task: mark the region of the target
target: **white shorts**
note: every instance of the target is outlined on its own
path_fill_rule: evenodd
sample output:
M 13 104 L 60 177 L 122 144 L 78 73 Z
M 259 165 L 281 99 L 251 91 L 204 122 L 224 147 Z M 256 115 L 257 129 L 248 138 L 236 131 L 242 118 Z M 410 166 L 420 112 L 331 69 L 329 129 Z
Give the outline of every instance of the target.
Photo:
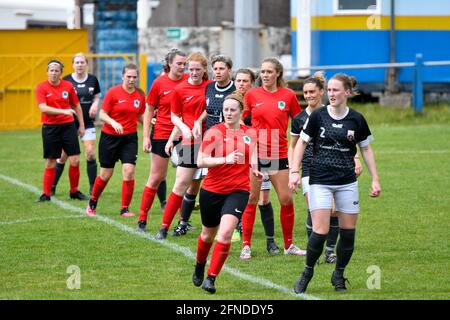
M 270 190 L 272 185 L 271 184 L 271 183 L 268 172 L 266 171 L 264 171 L 264 177 L 263 177 L 261 186 L 260 190 Z
M 178 143 L 172 150 L 171 156 L 170 158 L 173 165 L 175 167 L 177 166 L 179 161 L 179 157 L 178 153 L 181 146 L 181 143 Z
M 309 193 L 309 187 L 310 189 L 309 182 L 309 176 L 305 176 L 307 177 L 302 177 L 301 183 L 302 185 L 302 194 L 305 195 L 307 193 Z
M 359 214 L 359 204 L 358 181 L 350 184 L 334 186 L 313 184 L 309 186 L 309 206 L 311 211 L 322 209 L 332 209 L 333 205 L 333 199 L 334 197 L 336 211 L 348 214 Z
M 197 168 L 194 173 L 193 178 L 193 180 L 200 180 L 202 179 L 204 175 L 203 174 L 203 170 L 204 172 L 205 168 Z
M 81 138 L 82 141 L 95 141 L 96 139 L 96 128 L 94 127 L 92 128 L 85 129 L 85 133 L 84 134 Z

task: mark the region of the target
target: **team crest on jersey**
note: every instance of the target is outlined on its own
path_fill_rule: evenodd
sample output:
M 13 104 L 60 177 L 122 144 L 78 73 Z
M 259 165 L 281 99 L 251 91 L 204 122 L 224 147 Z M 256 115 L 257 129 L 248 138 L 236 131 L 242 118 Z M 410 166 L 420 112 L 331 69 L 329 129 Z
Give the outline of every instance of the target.
M 249 136 L 244 136 L 243 139 L 245 143 L 245 144 L 250 145 L 251 140 Z
M 134 106 L 135 108 L 139 108 L 140 104 L 140 101 L 136 99 L 135 101 L 134 99 Z
M 67 99 L 69 95 L 70 94 L 66 91 L 63 91 L 62 93 L 62 97 L 65 99 Z
M 354 136 L 354 131 L 352 130 L 348 130 L 347 133 L 347 139 L 350 141 L 354 141 L 355 137 Z
M 280 110 L 284 110 L 286 105 L 284 101 L 278 101 L 278 107 Z
M 89 90 L 89 94 L 92 95 L 94 94 L 94 87 L 89 87 L 88 90 Z

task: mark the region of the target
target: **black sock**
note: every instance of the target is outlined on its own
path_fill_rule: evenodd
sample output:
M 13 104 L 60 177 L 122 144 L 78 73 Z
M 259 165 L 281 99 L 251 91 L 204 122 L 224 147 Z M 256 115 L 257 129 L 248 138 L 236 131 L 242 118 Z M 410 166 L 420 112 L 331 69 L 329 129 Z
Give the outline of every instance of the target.
M 330 216 L 330 227 L 327 239 L 325 251 L 327 252 L 334 253 L 334 251 L 339 233 L 339 221 L 338 217 L 336 217 L 332 216 L 331 218 Z
M 193 195 L 186 193 L 185 194 L 183 198 L 181 210 L 181 222 L 188 223 L 189 220 L 193 210 L 195 206 L 196 196 L 197 195 Z
M 90 191 L 92 191 L 97 175 L 97 163 L 95 159 L 93 160 L 87 160 L 87 173 L 89 181 L 90 189 Z
M 355 229 L 340 229 L 340 238 L 338 242 L 336 250 L 337 256 L 336 267 L 335 271 L 338 277 L 343 277 L 344 270 L 350 260 L 354 250 L 355 234 Z
M 307 209 L 307 219 L 305 224 L 306 226 L 306 230 L 308 238 L 309 239 L 311 235 L 313 229 L 312 228 L 312 222 L 311 213 L 309 209 Z
M 166 202 L 167 187 L 166 180 L 163 180 L 160 184 L 157 190 L 157 195 L 160 202 L 162 204 Z
M 261 215 L 261 219 L 264 229 L 266 238 L 269 243 L 269 241 L 273 242 L 274 240 L 274 215 L 273 208 L 271 204 L 271 202 L 270 202 L 265 205 L 259 205 L 259 207 Z
M 313 269 L 317 261 L 321 255 L 323 250 L 323 247 L 327 237 L 327 235 L 318 234 L 313 231 L 310 236 L 308 241 L 306 259 L 306 266 Z
M 53 183 L 52 188 L 56 188 L 56 187 L 63 172 L 64 171 L 65 163 L 61 163 L 57 162 L 56 165 L 56 171 L 55 178 Z

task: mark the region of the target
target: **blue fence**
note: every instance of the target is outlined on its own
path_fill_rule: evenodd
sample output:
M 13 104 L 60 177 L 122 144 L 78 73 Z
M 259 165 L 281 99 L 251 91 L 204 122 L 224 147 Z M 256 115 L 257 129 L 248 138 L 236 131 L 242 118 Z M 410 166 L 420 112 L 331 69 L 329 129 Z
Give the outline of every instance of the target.
M 412 101 L 414 110 L 419 113 L 422 113 L 423 109 L 423 95 L 424 71 L 426 67 L 450 66 L 450 61 L 431 61 L 423 62 L 423 55 L 419 53 L 420 54 L 416 54 L 416 62 L 391 63 L 369 64 L 343 65 L 321 66 L 314 66 L 302 68 L 286 68 L 286 71 L 291 73 L 293 75 L 297 74 L 297 71 L 312 70 L 330 70 L 361 69 L 376 69 L 381 68 L 385 69 L 392 68 L 413 68 L 413 72 Z

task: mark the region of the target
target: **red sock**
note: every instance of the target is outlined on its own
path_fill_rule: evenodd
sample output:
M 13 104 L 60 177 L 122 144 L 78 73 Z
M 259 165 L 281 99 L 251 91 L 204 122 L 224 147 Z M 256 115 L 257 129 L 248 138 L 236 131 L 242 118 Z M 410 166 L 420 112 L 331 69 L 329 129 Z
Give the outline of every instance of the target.
M 166 229 L 168 230 L 172 221 L 182 202 L 183 197 L 177 195 L 173 192 L 171 192 L 168 198 L 166 206 L 164 212 L 161 227 Z
M 285 205 L 281 205 L 280 214 L 280 218 L 283 235 L 284 239 L 284 243 L 285 249 L 288 249 L 292 243 L 293 232 L 294 224 L 294 206 L 292 202 L 291 204 Z
M 95 179 L 94 185 L 92 190 L 91 199 L 95 201 L 97 201 L 107 184 L 108 182 L 109 181 L 104 181 L 100 176 L 96 176 L 98 177 Z
M 74 192 L 78 191 L 78 186 L 79 182 L 80 172 L 79 166 L 74 166 L 70 165 L 69 168 L 68 175 L 69 173 L 70 188 L 70 192 L 72 193 L 76 193 Z
M 131 202 L 134 190 L 135 180 L 123 180 L 122 185 L 122 208 L 128 207 Z
M 242 230 L 243 240 L 242 245 L 243 247 L 247 245 L 249 246 L 251 245 L 251 241 L 253 229 L 254 224 L 256 216 L 256 208 L 257 206 L 253 204 L 247 204 L 246 208 L 242 216 Z
M 56 172 L 56 168 L 45 168 L 43 178 L 43 193 L 48 196 L 51 196 L 51 187 L 55 178 Z
M 200 234 L 198 238 L 197 248 L 196 261 L 200 264 L 205 264 L 207 260 L 208 255 L 213 242 L 209 243 L 207 243 L 202 240 Z
M 139 221 L 147 221 L 148 213 L 153 203 L 157 189 L 155 189 L 145 186 L 142 195 L 140 208 Z
M 231 246 L 231 243 L 222 243 L 218 241 L 216 241 L 213 251 L 210 263 L 210 265 L 208 269 L 208 276 L 212 276 L 216 277 L 220 272 L 229 254 Z

